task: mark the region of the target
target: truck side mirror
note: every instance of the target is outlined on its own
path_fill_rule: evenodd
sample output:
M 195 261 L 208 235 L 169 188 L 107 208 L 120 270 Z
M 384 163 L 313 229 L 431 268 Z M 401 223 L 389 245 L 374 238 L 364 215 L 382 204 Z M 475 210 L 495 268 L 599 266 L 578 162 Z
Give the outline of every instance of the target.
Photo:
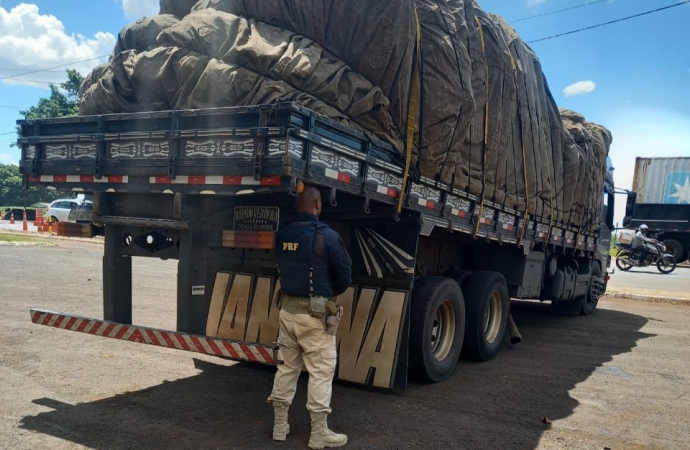
M 628 193 L 626 205 L 626 209 L 625 216 L 628 217 L 632 217 L 634 212 L 637 197 L 637 193 L 635 192 L 630 191 Z

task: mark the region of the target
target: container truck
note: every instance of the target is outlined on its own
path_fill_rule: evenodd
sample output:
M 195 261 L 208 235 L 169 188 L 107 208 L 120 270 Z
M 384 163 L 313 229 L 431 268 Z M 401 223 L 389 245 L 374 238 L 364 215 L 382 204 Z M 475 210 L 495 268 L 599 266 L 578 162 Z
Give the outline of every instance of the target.
M 628 194 L 628 198 L 623 226 L 629 229 L 636 229 L 642 224 L 646 224 L 649 228 L 650 233 L 658 234 L 658 238 L 663 241 L 669 254 L 673 255 L 677 263 L 685 262 L 690 254 L 690 157 L 659 157 L 647 158 L 637 157 L 636 161 L 632 191 Z
M 20 121 L 22 154 L 20 163 L 25 185 L 93 194 L 93 224 L 104 227 L 103 286 L 103 318 L 93 318 L 32 308 L 31 320 L 38 324 L 95 335 L 264 364 L 279 364 L 277 340 L 280 284 L 273 253 L 275 231 L 294 214 L 293 199 L 305 182 L 321 188 L 324 206 L 321 218 L 341 235 L 353 259 L 353 285 L 336 300 L 346 310 L 337 337 L 339 360 L 336 375 L 339 380 L 380 388 L 401 389 L 407 385 L 409 375 L 437 383 L 451 375 L 460 356 L 486 361 L 492 359 L 501 347 L 510 315 L 510 299 L 548 301 L 557 313 L 592 314 L 606 289 L 614 205 L 614 185 L 610 161 L 600 200 L 600 223 L 578 226 L 522 211 L 442 182 L 406 172 L 406 159 L 384 142 L 290 102 L 253 106 L 103 115 Z M 177 330 L 160 330 L 132 323 L 132 257 L 177 259 Z

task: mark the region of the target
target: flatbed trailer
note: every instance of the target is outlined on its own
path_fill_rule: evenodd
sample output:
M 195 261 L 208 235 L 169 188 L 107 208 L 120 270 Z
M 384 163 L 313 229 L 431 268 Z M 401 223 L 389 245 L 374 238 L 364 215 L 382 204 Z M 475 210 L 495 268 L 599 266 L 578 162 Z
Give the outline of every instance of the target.
M 292 103 L 257 106 L 107 115 L 21 121 L 21 169 L 25 186 L 94 194 L 93 223 L 106 231 L 103 264 L 103 320 L 32 309 L 33 322 L 98 335 L 261 363 L 279 364 L 276 341 L 280 286 L 273 251 L 275 231 L 294 214 L 293 201 L 303 182 L 320 187 L 324 205 L 321 218 L 341 235 L 353 259 L 353 285 L 337 299 L 346 311 L 338 333 L 338 379 L 374 387 L 404 389 L 409 375 L 437 383 L 451 375 L 460 355 L 480 360 L 492 360 L 501 346 L 509 317 L 509 298 L 549 300 L 556 311 L 574 314 L 591 314 L 605 290 L 613 215 L 613 179 L 608 177 L 602 203 L 602 223 L 596 232 L 529 215 L 425 177 L 404 175 L 405 160 L 388 145 Z M 177 258 L 177 331 L 156 330 L 132 325 L 132 257 Z

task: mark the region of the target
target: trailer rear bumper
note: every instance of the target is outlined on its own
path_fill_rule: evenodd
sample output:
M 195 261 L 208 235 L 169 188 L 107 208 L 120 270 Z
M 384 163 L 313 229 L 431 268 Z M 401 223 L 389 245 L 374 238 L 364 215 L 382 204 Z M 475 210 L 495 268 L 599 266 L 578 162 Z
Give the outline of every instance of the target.
M 203 336 L 139 326 L 130 325 L 31 308 L 30 312 L 32 323 L 41 325 L 98 336 L 157 346 L 227 358 L 238 361 L 245 361 L 273 365 L 282 363 L 278 358 L 278 346 L 241 342 L 218 338 L 211 338 Z

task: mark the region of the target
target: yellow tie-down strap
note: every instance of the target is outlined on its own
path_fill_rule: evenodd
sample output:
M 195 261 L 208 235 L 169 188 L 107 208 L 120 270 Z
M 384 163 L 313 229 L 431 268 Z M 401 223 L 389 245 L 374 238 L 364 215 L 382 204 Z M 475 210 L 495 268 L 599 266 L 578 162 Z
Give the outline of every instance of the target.
M 405 166 L 403 176 L 403 180 L 396 209 L 397 214 L 401 213 L 405 194 L 409 177 L 409 173 L 411 164 L 416 118 L 419 102 L 419 84 L 423 81 L 420 79 L 421 63 L 421 26 L 416 8 L 415 9 L 416 33 L 415 58 L 415 62 L 413 66 L 413 74 L 411 90 L 408 107 L 407 130 L 405 148 Z

